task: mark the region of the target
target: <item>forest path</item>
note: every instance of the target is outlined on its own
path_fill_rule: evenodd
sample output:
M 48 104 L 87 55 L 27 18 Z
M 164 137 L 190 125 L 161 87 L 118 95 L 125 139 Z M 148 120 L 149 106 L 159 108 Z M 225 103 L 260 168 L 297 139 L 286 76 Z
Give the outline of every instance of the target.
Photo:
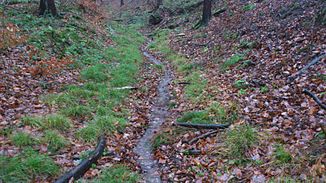
M 137 161 L 140 164 L 145 182 L 150 182 L 152 183 L 161 182 L 159 170 L 157 162 L 153 157 L 152 146 L 152 141 L 156 133 L 160 128 L 165 121 L 169 114 L 168 105 L 170 98 L 169 89 L 169 85 L 172 80 L 172 73 L 168 67 L 144 49 L 142 50 L 143 54 L 148 60 L 156 65 L 160 65 L 163 66 L 163 71 L 164 75 L 161 78 L 158 86 L 157 87 L 158 94 L 155 101 L 154 105 L 151 107 L 149 127 L 147 128 L 145 133 L 139 141 L 134 150 L 134 151 L 139 157 Z

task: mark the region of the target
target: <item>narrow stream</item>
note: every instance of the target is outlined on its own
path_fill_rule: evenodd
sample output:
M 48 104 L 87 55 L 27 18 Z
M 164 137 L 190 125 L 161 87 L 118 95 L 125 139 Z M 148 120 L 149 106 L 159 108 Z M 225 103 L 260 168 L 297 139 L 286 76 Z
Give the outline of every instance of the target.
M 138 161 L 140 165 L 143 172 L 143 176 L 146 183 L 160 183 L 161 181 L 158 165 L 157 161 L 153 157 L 152 147 L 151 143 L 154 136 L 157 131 L 159 131 L 160 127 L 165 121 L 169 113 L 168 110 L 168 104 L 170 99 L 168 86 L 172 79 L 172 74 L 170 70 L 164 66 L 162 62 L 158 60 L 146 51 L 143 51 L 144 56 L 150 61 L 157 65 L 163 65 L 164 74 L 159 83 L 158 88 L 158 95 L 152 108 L 151 107 L 150 120 L 149 126 L 145 133 L 138 143 L 134 150 L 135 153 L 139 156 Z

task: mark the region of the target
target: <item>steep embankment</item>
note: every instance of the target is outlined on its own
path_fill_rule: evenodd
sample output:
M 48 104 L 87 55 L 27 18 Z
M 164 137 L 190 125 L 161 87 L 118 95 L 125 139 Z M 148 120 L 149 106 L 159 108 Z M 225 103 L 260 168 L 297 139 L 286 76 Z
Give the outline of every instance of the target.
M 240 2 L 236 1 L 218 2 L 214 5 L 216 11 L 222 8 L 226 10 L 212 18 L 208 27 L 196 30 L 192 29 L 201 12 L 192 11 L 187 17 L 177 16 L 178 12 L 172 11 L 163 8 L 162 12 L 168 15 L 159 27 L 178 28 L 155 31 L 156 44 L 151 47 L 172 62 L 178 72 L 174 88 L 174 98 L 171 103 L 172 113 L 170 121 L 197 123 L 233 123 L 231 129 L 218 132 L 218 136 L 206 136 L 196 141 L 190 141 L 206 131 L 199 130 L 191 131 L 169 126 L 156 136 L 157 147 L 156 156 L 161 166 L 163 180 L 172 181 L 200 180 L 205 181 L 227 181 L 231 180 L 260 182 L 265 181 L 323 181 L 325 168 L 325 110 L 311 98 L 303 93 L 304 88 L 312 91 L 325 103 L 325 35 L 325 2 L 317 0 L 313 1 L 278 1 Z M 316 58 L 320 59 L 301 75 L 297 75 L 298 71 L 311 63 Z M 176 56 L 176 52 L 185 56 Z M 169 49 L 168 44 L 174 51 Z

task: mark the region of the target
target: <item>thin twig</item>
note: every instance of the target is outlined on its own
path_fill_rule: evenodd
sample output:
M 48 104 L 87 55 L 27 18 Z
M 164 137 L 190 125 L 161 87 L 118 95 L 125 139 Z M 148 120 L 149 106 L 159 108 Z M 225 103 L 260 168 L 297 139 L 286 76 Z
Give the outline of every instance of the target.
M 229 127 L 231 125 L 229 124 L 202 124 L 198 123 L 200 124 L 188 123 L 175 123 L 176 125 L 190 128 L 203 129 L 224 129 Z
M 201 139 L 205 138 L 217 133 L 219 131 L 217 130 L 212 130 L 214 131 L 210 131 L 199 136 L 195 138 L 190 141 L 189 140 L 189 144 L 193 144 L 194 143 Z
M 291 76 L 290 75 L 289 80 L 290 82 L 294 81 L 294 80 L 305 72 L 306 72 L 306 70 L 318 62 L 322 59 L 326 57 L 326 54 L 323 54 L 319 56 L 314 58 L 313 60 L 300 70 Z
M 306 89 L 304 89 L 303 92 L 304 93 L 312 98 L 322 109 L 326 110 L 326 105 L 322 103 L 322 101 L 315 95 L 311 92 Z

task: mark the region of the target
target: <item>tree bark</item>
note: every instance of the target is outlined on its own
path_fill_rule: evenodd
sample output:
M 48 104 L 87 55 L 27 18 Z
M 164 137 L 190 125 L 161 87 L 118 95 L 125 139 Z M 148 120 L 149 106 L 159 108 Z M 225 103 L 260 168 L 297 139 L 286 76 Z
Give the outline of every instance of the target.
M 123 6 L 124 4 L 124 0 L 120 0 L 120 6 Z
M 211 0 L 204 0 L 203 8 L 202 23 L 203 26 L 207 26 L 211 18 L 212 14 L 211 8 L 212 6 Z
M 163 0 L 156 0 L 156 3 L 155 10 L 159 9 L 160 6 L 163 5 Z
M 55 0 L 40 0 L 39 15 L 44 15 L 45 11 L 48 10 L 50 11 L 53 16 L 57 16 L 57 10 L 55 4 Z

